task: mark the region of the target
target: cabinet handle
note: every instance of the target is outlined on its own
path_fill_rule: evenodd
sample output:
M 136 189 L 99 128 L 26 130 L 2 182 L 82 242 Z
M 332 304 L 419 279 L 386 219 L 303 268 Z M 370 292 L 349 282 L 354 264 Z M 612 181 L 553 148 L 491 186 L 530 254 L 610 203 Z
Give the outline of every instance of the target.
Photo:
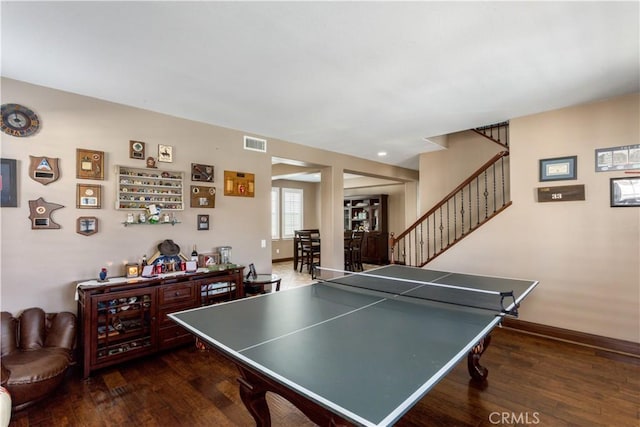
M 180 296 L 180 294 L 177 290 L 175 293 L 175 296 Z

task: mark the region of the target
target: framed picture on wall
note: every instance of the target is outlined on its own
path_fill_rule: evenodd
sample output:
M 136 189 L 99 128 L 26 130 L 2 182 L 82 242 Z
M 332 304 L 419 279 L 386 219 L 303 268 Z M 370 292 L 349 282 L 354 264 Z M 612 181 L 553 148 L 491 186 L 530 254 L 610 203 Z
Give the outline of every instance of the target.
M 565 157 L 542 159 L 539 162 L 539 181 L 573 180 L 577 179 L 577 156 L 568 156 L 570 157 Z
M 86 209 L 94 208 L 97 209 L 101 208 L 101 185 L 85 184 L 77 184 L 77 208 Z
M 143 160 L 145 159 L 145 142 L 140 141 L 130 140 L 129 143 L 129 158 Z
M 76 226 L 76 232 L 82 235 L 89 236 L 98 232 L 98 218 L 96 217 L 82 216 L 77 219 Z
M 87 179 L 104 180 L 104 152 L 100 151 L 83 149 L 76 149 L 76 178 L 81 179 Z
M 0 159 L 0 207 L 17 207 L 17 171 L 16 173 L 17 163 L 15 159 Z
M 209 230 L 209 215 L 205 214 L 199 214 L 197 217 L 198 230 Z
M 173 146 L 160 144 L 158 146 L 158 156 L 157 160 L 160 162 L 173 162 Z
M 622 178 L 610 178 L 610 207 L 640 207 L 640 177 L 626 177 Z

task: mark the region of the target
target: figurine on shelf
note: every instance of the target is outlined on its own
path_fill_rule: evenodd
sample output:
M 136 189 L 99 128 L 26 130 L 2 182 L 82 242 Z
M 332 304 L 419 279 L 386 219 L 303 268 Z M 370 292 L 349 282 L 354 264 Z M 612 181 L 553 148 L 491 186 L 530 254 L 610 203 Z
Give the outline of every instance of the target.
M 107 270 L 106 268 L 102 268 L 99 274 L 99 281 L 104 282 L 102 281 L 106 281 L 107 274 Z

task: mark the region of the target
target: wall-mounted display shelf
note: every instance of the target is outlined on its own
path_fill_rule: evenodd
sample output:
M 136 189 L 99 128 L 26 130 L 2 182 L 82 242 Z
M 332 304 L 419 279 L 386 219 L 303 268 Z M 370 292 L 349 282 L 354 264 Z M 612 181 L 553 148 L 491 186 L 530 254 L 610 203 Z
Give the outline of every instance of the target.
M 126 227 L 128 226 L 143 225 L 171 225 L 180 224 L 181 222 L 175 219 L 168 222 L 161 221 L 155 222 L 148 222 L 150 221 L 142 222 L 132 222 L 134 223 L 129 222 L 125 222 L 121 223 Z
M 170 171 L 152 168 L 134 168 L 126 166 L 116 166 L 116 175 L 118 180 L 116 200 L 116 209 L 127 210 L 144 210 L 150 205 L 154 205 L 162 210 L 184 210 L 184 199 L 183 195 L 184 181 L 184 172 Z

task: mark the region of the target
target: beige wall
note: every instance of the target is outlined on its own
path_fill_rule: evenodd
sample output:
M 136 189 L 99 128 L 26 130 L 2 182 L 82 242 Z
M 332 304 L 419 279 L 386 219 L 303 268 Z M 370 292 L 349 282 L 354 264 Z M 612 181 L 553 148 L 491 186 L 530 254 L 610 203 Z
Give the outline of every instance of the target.
M 212 126 L 9 80 L 2 79 L 2 102 L 18 102 L 33 108 L 42 120 L 42 129 L 33 137 L 19 138 L 2 135 L 2 157 L 18 159 L 19 207 L 1 209 L 2 267 L 2 310 L 16 311 L 32 306 L 40 306 L 52 311 L 64 309 L 75 311 L 73 281 L 96 277 L 100 267 L 107 267 L 110 275 L 122 275 L 125 262 L 136 262 L 145 254 L 150 257 L 163 239 L 173 239 L 187 255 L 195 244 L 200 252 L 210 252 L 222 245 L 233 246 L 232 261 L 240 263 L 254 262 L 261 271 L 270 271 L 270 216 L 257 213 L 268 212 L 271 166 L 270 154 L 243 150 L 242 132 Z M 193 209 L 188 207 L 188 196 L 185 210 L 175 213 L 182 224 L 123 227 L 127 211 L 115 210 L 116 179 L 114 165 L 145 167 L 145 162 L 129 158 L 129 140 L 146 141 L 147 154 L 157 157 L 158 143 L 174 146 L 174 163 L 158 163 L 159 168 L 189 172 L 191 162 L 215 165 L 216 209 Z M 76 180 L 75 167 L 76 147 L 105 151 L 105 181 Z M 254 198 L 224 197 L 221 185 L 224 170 L 252 172 L 256 178 L 256 194 Z M 40 198 L 66 206 L 53 213 L 53 219 L 63 227 L 59 230 L 30 230 L 28 201 Z M 45 186 L 28 178 L 29 155 L 60 158 L 61 179 Z M 82 182 L 102 185 L 102 209 L 76 209 L 76 184 Z M 77 216 L 98 216 L 99 232 L 91 237 L 75 233 Z M 196 231 L 196 214 L 210 214 L 210 231 Z M 185 185 L 187 191 L 191 182 L 187 174 Z M 261 239 L 267 240 L 267 248 L 261 248 Z
M 421 188 L 420 197 L 420 210 L 423 214 L 435 205 L 480 167 L 497 153 L 506 149 L 472 131 L 453 133 L 447 137 L 448 148 L 421 155 L 419 166 Z
M 585 105 L 510 120 L 511 162 L 511 183 L 513 206 L 427 266 L 433 268 L 540 280 L 540 284 L 522 306 L 521 319 L 533 322 L 640 343 L 640 208 L 609 208 L 609 178 L 629 175 L 618 172 L 595 172 L 594 149 L 634 144 L 640 141 L 640 96 L 636 94 Z M 543 183 L 538 182 L 539 159 L 578 155 L 578 180 Z M 586 201 L 547 203 L 536 203 L 536 188 L 549 185 L 563 185 L 584 183 L 586 190 Z M 420 181 L 422 194 L 429 191 L 429 182 Z M 448 153 L 455 158 L 455 150 Z
M 187 253 L 195 243 L 200 252 L 209 252 L 222 245 L 233 246 L 232 261 L 243 264 L 254 263 L 259 271 L 270 272 L 272 255 L 270 220 L 271 156 L 276 156 L 327 165 L 341 174 L 347 164 L 359 171 L 416 180 L 417 172 L 268 138 L 268 153 L 243 150 L 242 138 L 245 132 L 205 124 L 2 78 L 2 103 L 22 103 L 33 109 L 42 120 L 42 129 L 29 138 L 17 138 L 1 134 L 1 157 L 18 160 L 19 207 L 0 209 L 0 264 L 1 309 L 16 313 L 27 307 L 40 306 L 49 311 L 69 310 L 75 312 L 74 282 L 96 277 L 100 268 L 106 266 L 110 275 L 122 275 L 125 262 L 136 262 L 144 255 L 151 256 L 163 239 L 172 239 Z M 166 169 L 187 172 L 192 162 L 215 165 L 216 209 L 186 209 L 175 214 L 182 223 L 174 226 L 163 225 L 123 227 L 127 211 L 115 210 L 115 165 L 144 167 L 144 162 L 129 158 L 129 140 L 146 141 L 148 154 L 156 156 L 158 144 L 173 145 L 175 162 L 166 164 Z M 100 150 L 106 153 L 106 175 L 104 181 L 78 180 L 75 176 L 76 148 Z M 225 197 L 220 184 L 224 170 L 254 172 L 256 179 L 256 194 L 255 198 Z M 66 206 L 53 214 L 53 220 L 63 227 L 59 230 L 30 230 L 28 201 L 40 198 Z M 29 155 L 60 158 L 61 179 L 45 186 L 28 178 Z M 76 184 L 83 182 L 103 185 L 102 209 L 75 209 Z M 91 237 L 75 233 L 78 216 L 96 216 L 99 220 L 99 232 Z M 211 226 L 209 231 L 196 231 L 197 214 L 210 214 Z M 328 251 L 341 242 L 342 225 L 339 221 L 337 229 L 324 234 L 340 236 L 340 241 L 323 240 L 323 249 Z M 342 196 L 342 180 L 325 184 L 329 193 Z M 323 255 L 323 260 L 339 266 L 339 261 Z M 323 204 L 328 211 L 336 204 L 333 199 Z M 316 198 L 316 206 L 321 196 L 318 190 Z M 260 247 L 263 239 L 267 247 Z
M 232 245 L 234 263 L 254 262 L 260 271 L 270 271 L 272 252 L 270 234 L 271 155 L 326 165 L 322 170 L 323 180 L 317 192 L 320 215 L 318 227 L 330 230 L 323 233 L 323 260 L 338 268 L 341 262 L 333 253 L 342 253 L 342 207 L 344 170 L 397 178 L 410 183 L 419 177 L 416 172 L 269 138 L 268 154 L 242 150 L 242 132 L 185 120 L 2 78 L 2 102 L 22 103 L 36 110 L 43 123 L 40 133 L 28 138 L 1 137 L 2 158 L 18 159 L 19 207 L 0 209 L 0 263 L 1 309 L 16 312 L 30 306 L 43 306 L 47 311 L 75 310 L 74 281 L 95 277 L 100 267 L 108 266 L 112 274 L 120 274 L 124 263 L 152 253 L 159 242 L 170 237 L 188 252 L 194 243 L 202 253 L 223 245 Z M 512 207 L 439 258 L 429 267 L 537 279 L 542 283 L 522 307 L 522 318 L 529 321 L 639 342 L 640 234 L 640 208 L 609 208 L 609 178 L 623 173 L 594 173 L 594 149 L 639 143 L 639 95 L 635 95 L 511 120 Z M 215 165 L 215 184 L 218 188 L 224 170 L 246 171 L 256 174 L 256 198 L 225 197 L 219 187 L 214 209 L 187 209 L 176 214 L 183 224 L 172 226 L 122 227 L 127 211 L 114 210 L 115 188 L 114 165 L 139 166 L 142 162 L 128 158 L 128 140 L 145 140 L 148 152 L 156 154 L 158 144 L 174 145 L 174 161 L 166 169 L 188 171 L 191 161 Z M 578 183 L 586 186 L 587 200 L 583 202 L 535 203 L 539 159 L 566 155 L 578 155 Z M 101 182 L 75 179 L 75 148 L 98 149 L 106 152 L 106 179 Z M 61 158 L 62 177 L 46 187 L 27 177 L 29 155 Z M 30 228 L 28 201 L 40 198 L 66 206 L 52 214 L 62 230 L 34 230 Z M 103 184 L 102 210 L 75 209 L 75 190 L 78 182 Z M 446 150 L 421 156 L 421 169 L 427 156 L 449 154 L 437 162 L 459 169 L 456 163 L 469 154 L 453 135 Z M 77 216 L 98 216 L 100 233 L 87 237 L 74 232 Z M 420 183 L 420 202 L 446 194 L 452 187 L 442 185 L 431 191 L 427 185 L 440 182 L 437 177 L 425 177 Z M 196 216 L 200 213 L 211 214 L 211 231 L 196 231 Z M 477 167 L 487 159 L 471 154 L 468 166 Z M 404 218 L 411 218 L 411 207 L 405 203 Z M 426 166 L 422 174 L 435 172 Z M 498 150 L 490 145 L 480 149 Z M 267 248 L 259 247 L 264 238 Z

